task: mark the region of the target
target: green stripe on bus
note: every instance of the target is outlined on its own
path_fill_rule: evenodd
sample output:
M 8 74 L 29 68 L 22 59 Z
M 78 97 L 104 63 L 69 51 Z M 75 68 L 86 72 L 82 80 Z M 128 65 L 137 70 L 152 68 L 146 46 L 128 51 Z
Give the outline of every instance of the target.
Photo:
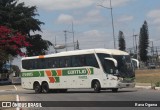
M 58 77 L 54 77 L 56 81 L 55 82 L 55 83 L 59 83 L 60 82 L 60 78 Z
M 94 72 L 93 68 L 90 68 L 91 74 L 94 74 Z
M 90 75 L 94 74 L 94 69 L 92 68 L 83 68 L 79 69 L 63 69 L 62 72 L 62 76 L 66 76 L 79 75 L 89 75 L 90 73 Z M 22 72 L 21 75 L 23 77 L 44 77 L 45 76 L 44 73 L 46 71 L 33 71 L 29 72 Z M 51 70 L 52 74 L 52 76 L 57 76 L 57 74 L 56 70 Z
M 44 77 L 44 71 L 34 71 L 30 72 L 23 72 L 21 73 L 21 77 Z
M 52 76 L 57 76 L 57 74 L 56 70 L 52 70 L 51 73 L 52 71 Z

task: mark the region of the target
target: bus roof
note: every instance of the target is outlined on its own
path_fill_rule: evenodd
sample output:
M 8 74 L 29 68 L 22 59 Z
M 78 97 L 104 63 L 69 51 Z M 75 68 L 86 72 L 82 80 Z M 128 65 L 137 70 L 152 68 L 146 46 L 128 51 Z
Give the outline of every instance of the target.
M 43 58 L 54 57 L 63 56 L 78 55 L 84 54 L 99 53 L 104 53 L 114 55 L 130 55 L 128 53 L 120 50 L 114 49 L 106 49 L 100 48 L 98 49 L 88 49 L 80 50 L 68 51 L 62 52 L 51 54 L 38 56 L 26 57 L 22 58 L 22 60 L 27 59 L 32 59 Z

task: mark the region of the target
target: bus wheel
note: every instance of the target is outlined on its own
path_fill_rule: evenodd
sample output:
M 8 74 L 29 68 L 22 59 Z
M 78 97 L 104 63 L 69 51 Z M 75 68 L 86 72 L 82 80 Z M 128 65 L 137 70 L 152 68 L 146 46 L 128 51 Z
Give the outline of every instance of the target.
M 34 86 L 35 93 L 41 93 L 42 91 L 41 87 L 39 83 L 35 83 Z
M 99 81 L 95 81 L 93 86 L 94 90 L 95 93 L 99 93 L 101 88 L 100 85 Z
M 118 92 L 118 88 L 112 88 L 112 92 Z
M 43 82 L 45 83 L 42 83 L 42 92 L 44 93 L 48 93 L 49 91 L 50 90 L 47 82 Z

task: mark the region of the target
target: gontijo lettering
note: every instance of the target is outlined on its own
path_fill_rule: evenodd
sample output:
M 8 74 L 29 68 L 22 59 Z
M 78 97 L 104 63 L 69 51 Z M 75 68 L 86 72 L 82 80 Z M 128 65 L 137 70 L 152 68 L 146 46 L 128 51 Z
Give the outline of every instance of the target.
M 88 72 L 85 70 L 68 70 L 68 74 L 73 74 L 71 75 L 78 74 L 84 74 Z

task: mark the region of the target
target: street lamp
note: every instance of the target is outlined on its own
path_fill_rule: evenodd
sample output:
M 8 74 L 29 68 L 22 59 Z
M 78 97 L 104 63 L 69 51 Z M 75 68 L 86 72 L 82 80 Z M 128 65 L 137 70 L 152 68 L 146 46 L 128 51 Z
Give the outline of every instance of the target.
M 138 49 L 137 38 L 138 34 L 134 35 L 136 34 L 133 34 L 133 46 L 134 46 L 134 40 L 135 42 L 136 50 L 137 56 L 137 60 L 138 58 Z M 133 47 L 133 48 L 134 48 L 134 47 Z
M 111 11 L 111 15 L 112 23 L 113 37 L 114 45 L 114 49 L 116 49 L 115 34 L 114 31 L 114 23 L 113 18 L 112 5 L 111 0 L 110 1 L 110 7 L 109 8 L 102 5 L 97 5 L 102 7 L 108 9 L 112 10 Z

